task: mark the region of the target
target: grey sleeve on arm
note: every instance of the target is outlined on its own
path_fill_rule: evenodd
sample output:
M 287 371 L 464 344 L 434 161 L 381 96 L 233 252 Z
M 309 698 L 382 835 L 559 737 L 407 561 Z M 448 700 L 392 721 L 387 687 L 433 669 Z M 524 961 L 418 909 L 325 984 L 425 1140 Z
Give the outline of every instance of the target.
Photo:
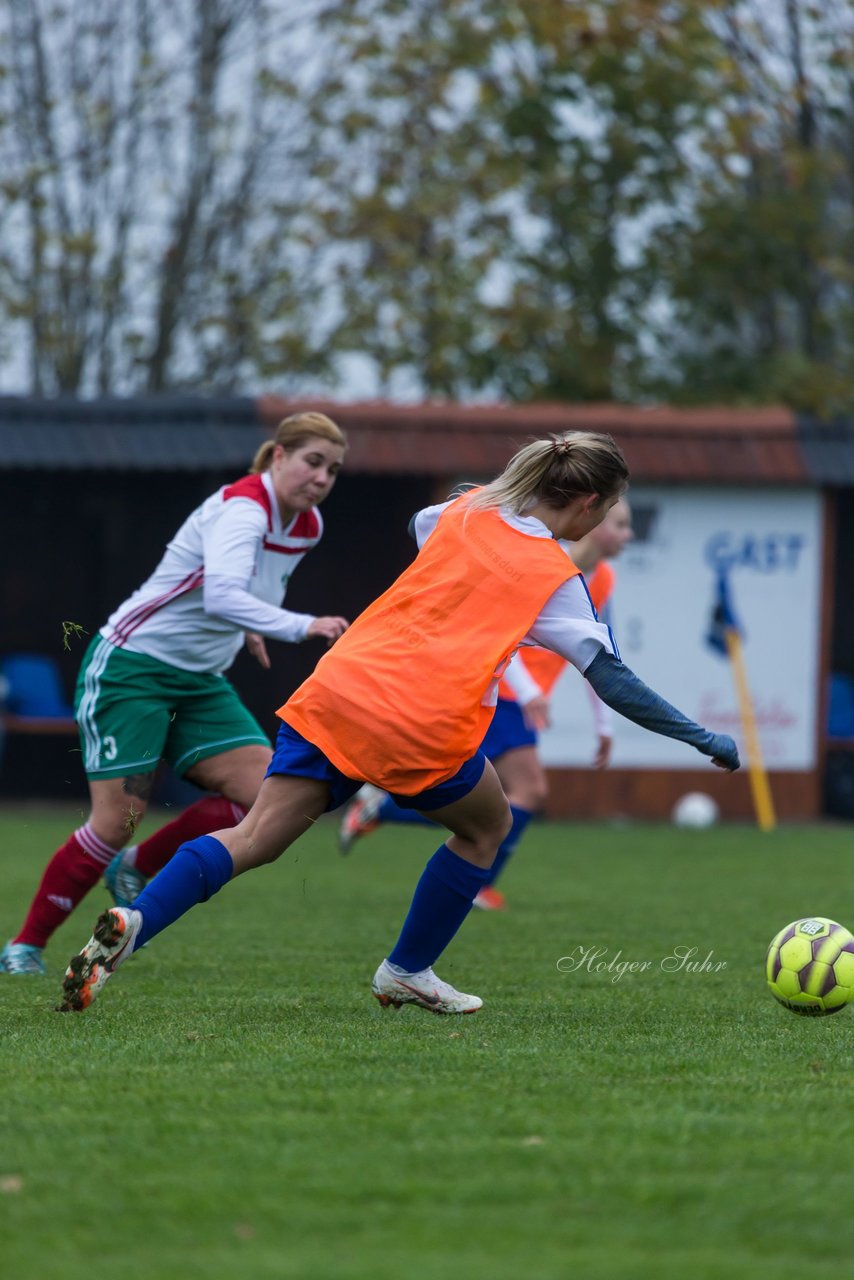
M 735 743 L 731 737 L 712 733 L 687 717 L 658 695 L 617 658 L 602 650 L 584 671 L 585 677 L 601 700 L 628 719 L 653 732 L 686 742 L 705 755 L 719 759 L 730 769 L 739 768 L 739 758 Z

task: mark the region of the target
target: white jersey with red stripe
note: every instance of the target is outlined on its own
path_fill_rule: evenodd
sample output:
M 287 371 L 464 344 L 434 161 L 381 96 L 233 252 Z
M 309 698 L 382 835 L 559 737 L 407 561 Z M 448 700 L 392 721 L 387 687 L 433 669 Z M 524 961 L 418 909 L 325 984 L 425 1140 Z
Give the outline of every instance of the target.
M 283 525 L 269 472 L 245 477 L 211 495 L 185 521 L 168 545 L 160 563 L 145 583 L 113 613 L 100 633 L 114 645 L 186 670 L 221 673 L 230 667 L 245 640 L 245 630 L 256 631 L 267 637 L 296 643 L 304 638 L 315 616 L 281 609 L 290 576 L 305 554 L 318 543 L 324 526 L 317 507 L 298 514 L 289 524 Z

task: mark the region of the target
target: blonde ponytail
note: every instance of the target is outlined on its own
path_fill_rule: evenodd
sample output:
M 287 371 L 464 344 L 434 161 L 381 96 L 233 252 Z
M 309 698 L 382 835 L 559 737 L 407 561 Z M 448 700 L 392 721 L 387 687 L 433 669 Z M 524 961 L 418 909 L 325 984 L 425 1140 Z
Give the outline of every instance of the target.
M 594 494 L 607 498 L 621 495 L 627 487 L 629 472 L 624 456 L 610 435 L 583 431 L 570 431 L 532 442 L 517 452 L 497 478 L 477 491 L 468 501 L 471 509 L 486 509 L 506 506 L 520 515 L 540 501 L 556 509 L 562 508 L 579 496 Z

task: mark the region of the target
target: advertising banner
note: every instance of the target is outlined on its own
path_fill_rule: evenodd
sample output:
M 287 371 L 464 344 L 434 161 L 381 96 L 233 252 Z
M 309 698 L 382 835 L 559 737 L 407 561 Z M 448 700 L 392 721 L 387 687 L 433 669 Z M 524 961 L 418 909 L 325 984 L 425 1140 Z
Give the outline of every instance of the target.
M 624 662 L 676 707 L 711 729 L 732 734 L 745 754 L 730 663 L 708 640 L 721 577 L 725 579 L 733 612 L 741 630 L 745 664 L 767 769 L 807 771 L 815 767 L 817 698 L 819 685 L 820 601 L 822 554 L 822 499 L 818 491 L 802 489 L 745 489 L 637 487 L 630 494 L 636 537 L 614 564 L 617 577 L 609 618 Z M 540 736 L 543 762 L 554 767 L 588 765 L 594 754 L 595 738 L 588 692 L 579 673 L 568 667 L 553 692 L 551 727 Z M 703 763 L 694 749 L 643 730 L 615 715 L 612 767 L 693 769 Z

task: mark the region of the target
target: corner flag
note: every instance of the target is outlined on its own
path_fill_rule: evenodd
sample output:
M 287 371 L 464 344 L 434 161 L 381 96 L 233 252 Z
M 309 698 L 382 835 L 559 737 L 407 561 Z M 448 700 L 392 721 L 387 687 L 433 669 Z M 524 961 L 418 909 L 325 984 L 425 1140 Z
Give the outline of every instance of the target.
M 719 573 L 706 641 L 709 646 L 723 657 L 728 657 L 726 630 L 733 629 L 744 639 L 743 629 L 736 618 L 731 602 L 728 582 L 725 572 Z
M 722 656 L 730 658 L 747 752 L 751 791 L 758 824 L 761 830 L 768 831 L 775 829 L 776 820 L 772 796 L 764 767 L 754 711 L 748 685 L 742 646 L 743 632 L 737 621 L 731 601 L 728 581 L 725 572 L 721 571 L 718 578 L 706 642 Z

